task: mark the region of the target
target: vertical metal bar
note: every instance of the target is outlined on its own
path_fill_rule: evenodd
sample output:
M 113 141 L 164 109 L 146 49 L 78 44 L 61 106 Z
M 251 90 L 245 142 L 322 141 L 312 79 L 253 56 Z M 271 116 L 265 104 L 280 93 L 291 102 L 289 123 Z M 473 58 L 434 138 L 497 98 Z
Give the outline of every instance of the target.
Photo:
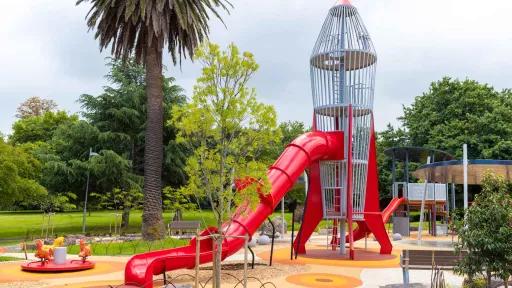
M 429 173 L 427 168 L 427 174 L 425 178 L 425 187 L 422 199 L 420 213 L 420 220 L 418 230 L 418 245 L 421 245 L 422 234 L 423 230 L 423 225 L 425 206 L 425 202 L 428 189 L 428 184 L 430 176 L 430 171 Z M 430 156 L 428 156 L 427 161 L 427 165 L 430 164 Z
M 468 155 L 467 144 L 463 144 L 463 190 L 464 196 L 463 194 L 464 200 L 464 209 L 467 209 L 469 205 L 468 198 Z
M 195 265 L 195 287 L 197 288 L 201 287 L 199 285 L 199 274 L 200 256 L 200 234 L 198 230 L 196 232 L 196 246 Z M 213 250 L 212 252 L 214 252 Z
M 455 191 L 456 186 L 455 188 L 455 183 L 452 183 L 451 186 L 452 194 L 451 192 L 452 203 L 452 207 L 454 211 L 456 208 L 455 193 L 456 189 Z
M 284 227 L 285 219 L 285 207 L 284 203 L 285 197 L 283 197 L 281 201 L 281 215 L 282 219 L 281 232 L 281 237 L 285 238 L 284 237 L 285 233 L 285 225 Z
M 292 214 L 292 221 L 291 238 L 291 243 L 290 256 L 290 260 L 293 260 L 293 256 L 294 246 L 293 241 L 294 243 L 294 235 L 295 217 L 295 209 L 293 209 Z M 299 244 L 298 242 L 298 244 L 297 247 Z
M 244 236 L 244 274 L 243 279 L 244 283 L 242 287 L 247 288 L 247 269 L 248 251 L 248 242 L 249 236 L 250 235 L 246 234 Z
M 354 259 L 353 241 L 352 216 L 353 218 L 352 204 L 353 206 L 352 199 L 352 152 L 349 152 L 349 155 L 347 163 L 348 170 L 347 176 L 348 174 L 347 193 L 347 202 L 348 206 L 347 210 L 349 241 L 349 249 L 350 259 Z M 352 136 L 352 107 L 353 106 L 349 105 L 349 129 L 348 133 L 351 140 Z M 352 151 L 352 141 L 348 142 L 349 147 L 349 151 Z

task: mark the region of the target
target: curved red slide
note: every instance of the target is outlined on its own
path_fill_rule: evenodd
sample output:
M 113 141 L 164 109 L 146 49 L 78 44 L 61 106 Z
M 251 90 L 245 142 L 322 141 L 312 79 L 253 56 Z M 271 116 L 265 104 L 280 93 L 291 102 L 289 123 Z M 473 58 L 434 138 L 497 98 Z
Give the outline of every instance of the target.
M 268 170 L 267 174 L 272 187 L 270 193 L 262 197 L 260 204 L 246 216 L 240 216 L 224 227 L 226 235 L 253 235 L 259 227 L 275 209 L 279 202 L 294 184 L 303 171 L 313 163 L 320 160 L 337 160 L 342 158 L 343 132 L 310 132 L 299 137 L 289 145 L 274 164 Z M 125 285 L 136 287 L 153 287 L 153 275 L 158 275 L 167 271 L 185 268 L 194 268 L 195 262 L 196 239 L 192 239 L 188 246 L 177 248 L 146 253 L 133 256 L 125 266 Z M 229 238 L 224 241 L 222 249 L 222 260 L 233 254 L 243 247 L 244 239 Z M 210 238 L 200 242 L 200 263 L 212 262 L 212 242 Z M 212 229 L 203 230 L 202 235 L 208 235 Z
M 387 223 L 389 219 L 395 210 L 401 205 L 405 202 L 405 198 L 393 198 L 388 205 L 382 212 L 382 216 L 384 224 L 385 223 Z
M 405 202 L 405 198 L 393 198 L 385 209 L 381 212 L 382 218 L 384 224 L 387 223 L 393 212 Z M 357 223 L 358 227 L 354 230 L 354 241 L 357 241 L 364 238 L 369 232 L 370 234 L 370 230 L 367 226 L 366 222 L 362 221 L 357 221 Z

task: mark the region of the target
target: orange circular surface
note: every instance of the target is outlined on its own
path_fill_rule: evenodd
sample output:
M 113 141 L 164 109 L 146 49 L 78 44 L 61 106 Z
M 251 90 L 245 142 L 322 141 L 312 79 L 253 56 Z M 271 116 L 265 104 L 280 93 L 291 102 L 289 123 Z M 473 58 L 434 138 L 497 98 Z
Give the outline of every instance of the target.
M 290 276 L 286 278 L 286 281 L 298 285 L 308 287 L 320 288 L 324 287 L 335 288 L 352 288 L 360 286 L 363 284 L 361 280 L 351 277 L 332 274 L 322 273 L 307 273 L 305 274 L 299 274 Z
M 378 249 L 368 249 L 367 251 L 363 249 L 355 249 L 355 260 L 348 259 L 348 256 L 339 254 L 339 250 L 335 251 L 319 246 L 313 246 L 311 247 L 307 247 L 306 254 L 299 254 L 297 260 L 290 260 L 290 248 L 279 249 L 274 251 L 273 261 L 284 264 L 310 264 L 332 266 L 367 268 L 392 268 L 399 267 L 399 255 L 400 251 L 396 250 L 391 255 L 380 255 Z M 266 251 L 257 255 L 264 259 L 269 259 L 270 255 L 270 251 Z
M 65 278 L 72 278 L 97 275 L 121 271 L 124 270 L 125 263 L 120 262 L 100 261 L 96 261 L 95 269 L 74 272 L 48 273 L 38 273 L 22 271 L 20 267 L 21 262 L 8 263 L 4 264 L 0 264 L 0 283 L 16 281 L 35 281 L 48 279 Z
M 118 285 L 122 285 L 124 281 L 116 280 L 110 280 L 108 281 L 95 281 L 80 283 L 68 284 L 61 286 L 56 286 L 53 288 L 104 288 L 115 287 Z

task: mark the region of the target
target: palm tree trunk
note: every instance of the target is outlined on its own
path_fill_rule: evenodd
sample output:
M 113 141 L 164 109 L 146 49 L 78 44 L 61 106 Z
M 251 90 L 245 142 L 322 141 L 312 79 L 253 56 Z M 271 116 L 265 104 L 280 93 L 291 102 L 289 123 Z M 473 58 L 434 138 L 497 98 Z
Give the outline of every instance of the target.
M 155 38 L 148 47 L 145 59 L 146 73 L 147 116 L 145 136 L 144 175 L 144 199 L 142 221 L 142 235 L 145 240 L 154 240 L 163 238 L 165 234 L 162 212 L 162 184 L 161 180 L 163 160 L 163 92 L 162 69 L 162 54 L 161 43 Z

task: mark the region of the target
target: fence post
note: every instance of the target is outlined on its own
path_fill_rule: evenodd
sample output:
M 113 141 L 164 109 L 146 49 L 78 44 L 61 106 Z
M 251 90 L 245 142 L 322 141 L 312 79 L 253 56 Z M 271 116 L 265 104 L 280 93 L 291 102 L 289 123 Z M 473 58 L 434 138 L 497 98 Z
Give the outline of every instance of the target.
M 195 265 L 195 288 L 199 288 L 199 274 L 200 256 L 200 245 L 199 232 L 197 229 L 196 234 L 196 246 Z
M 246 288 L 247 288 L 247 270 L 248 252 L 248 238 L 249 238 L 247 234 L 245 234 L 244 239 L 245 244 L 244 249 L 244 277 L 243 281 L 244 281 L 243 287 Z

